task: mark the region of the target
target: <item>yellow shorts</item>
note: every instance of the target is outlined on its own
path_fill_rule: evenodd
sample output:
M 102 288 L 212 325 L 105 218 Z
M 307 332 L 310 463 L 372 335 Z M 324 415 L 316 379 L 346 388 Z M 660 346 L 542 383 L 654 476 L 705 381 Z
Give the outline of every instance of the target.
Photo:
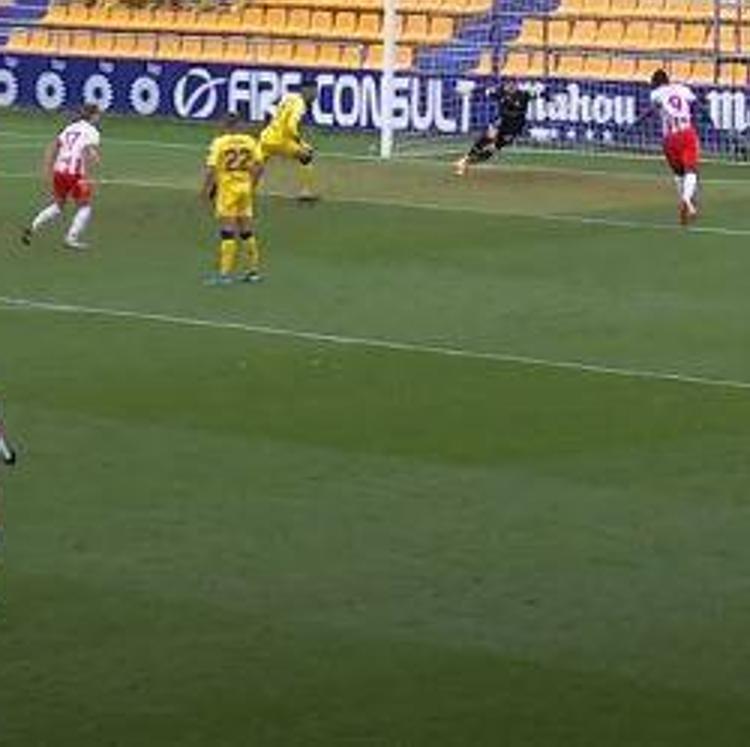
M 239 185 L 227 184 L 218 186 L 215 202 L 215 211 L 218 218 L 231 219 L 239 219 L 244 218 L 249 219 L 253 217 L 254 190 L 250 185 Z
M 263 138 L 261 135 L 260 144 L 264 161 L 274 156 L 281 156 L 294 159 L 298 159 L 302 153 L 310 147 L 304 142 L 292 139 Z

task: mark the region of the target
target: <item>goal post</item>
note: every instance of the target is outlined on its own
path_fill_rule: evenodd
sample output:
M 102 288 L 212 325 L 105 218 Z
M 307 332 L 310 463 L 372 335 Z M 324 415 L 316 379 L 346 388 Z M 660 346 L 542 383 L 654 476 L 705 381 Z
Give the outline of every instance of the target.
M 398 27 L 397 6 L 398 0 L 383 0 L 383 50 L 381 80 L 381 109 L 380 154 L 381 158 L 388 159 L 392 156 L 394 142 L 393 119 L 394 89 Z
M 640 124 L 639 117 L 649 106 L 649 78 L 655 69 L 664 67 L 672 79 L 692 86 L 705 106 L 698 123 L 705 152 L 724 159 L 750 160 L 750 0 L 707 0 L 700 13 L 678 18 L 657 4 L 645 11 L 583 12 L 579 4 L 544 0 L 505 3 L 498 0 L 472 0 L 476 13 L 417 13 L 423 23 L 428 15 L 429 38 L 425 43 L 409 0 L 382 0 L 382 55 L 377 146 L 384 160 L 399 155 L 442 159 L 464 151 L 475 135 L 497 116 L 497 106 L 483 92 L 508 77 L 534 93 L 527 124 L 517 142 L 521 147 L 583 152 L 655 153 L 660 148 L 660 128 L 655 118 Z M 642 42 L 645 32 L 662 35 L 653 47 Z

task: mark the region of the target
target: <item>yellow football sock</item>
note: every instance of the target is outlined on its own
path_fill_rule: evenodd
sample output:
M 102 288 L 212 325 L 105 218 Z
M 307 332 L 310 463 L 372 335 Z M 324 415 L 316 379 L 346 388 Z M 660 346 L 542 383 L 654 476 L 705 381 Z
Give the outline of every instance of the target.
M 225 238 L 221 241 L 219 253 L 219 270 L 221 275 L 230 275 L 234 270 L 237 252 L 237 241 L 233 238 Z
M 307 194 L 314 194 L 315 188 L 315 172 L 312 164 L 300 164 L 300 182 L 302 187 L 302 191 Z
M 246 271 L 257 272 L 260 264 L 260 252 L 257 239 L 254 235 L 252 235 L 244 240 L 245 246 L 244 262 Z

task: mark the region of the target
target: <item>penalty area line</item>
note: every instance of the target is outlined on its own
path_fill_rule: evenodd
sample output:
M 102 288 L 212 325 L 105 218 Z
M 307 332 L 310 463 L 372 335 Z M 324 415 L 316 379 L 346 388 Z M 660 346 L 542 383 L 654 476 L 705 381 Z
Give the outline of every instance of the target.
M 87 317 L 95 317 L 183 327 L 230 331 L 346 347 L 356 347 L 365 349 L 477 361 L 534 368 L 656 382 L 690 385 L 730 390 L 750 390 L 750 381 L 715 378 L 668 371 L 643 370 L 581 361 L 558 360 L 510 353 L 473 350 L 455 346 L 393 340 L 384 338 L 356 336 L 233 321 L 202 318 L 162 313 L 73 304 L 16 297 L 0 296 L 0 307 Z

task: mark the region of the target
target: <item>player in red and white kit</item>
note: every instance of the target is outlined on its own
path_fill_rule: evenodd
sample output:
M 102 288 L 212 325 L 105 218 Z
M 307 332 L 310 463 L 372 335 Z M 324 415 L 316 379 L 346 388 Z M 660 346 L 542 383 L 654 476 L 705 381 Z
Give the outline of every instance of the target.
M 100 119 L 100 111 L 96 105 L 84 105 L 78 119 L 63 129 L 46 150 L 44 168 L 53 194 L 53 202 L 39 212 L 30 225 L 23 231 L 22 240 L 24 244 L 29 245 L 34 234 L 45 225 L 54 221 L 60 217 L 67 202 L 71 200 L 78 206 L 65 238 L 65 245 L 74 249 L 84 249 L 88 246 L 80 239 L 91 218 L 92 185 L 89 180 L 91 167 L 100 162 L 100 135 L 97 125 Z
M 666 159 L 674 175 L 680 202 L 680 222 L 686 225 L 698 215 L 695 200 L 698 183 L 698 170 L 700 154 L 700 145 L 698 135 L 693 123 L 693 114 L 692 109 L 698 99 L 688 86 L 680 83 L 672 83 L 664 70 L 660 69 L 652 74 L 650 99 L 653 110 L 657 111 L 661 117 L 663 133 L 663 148 Z

